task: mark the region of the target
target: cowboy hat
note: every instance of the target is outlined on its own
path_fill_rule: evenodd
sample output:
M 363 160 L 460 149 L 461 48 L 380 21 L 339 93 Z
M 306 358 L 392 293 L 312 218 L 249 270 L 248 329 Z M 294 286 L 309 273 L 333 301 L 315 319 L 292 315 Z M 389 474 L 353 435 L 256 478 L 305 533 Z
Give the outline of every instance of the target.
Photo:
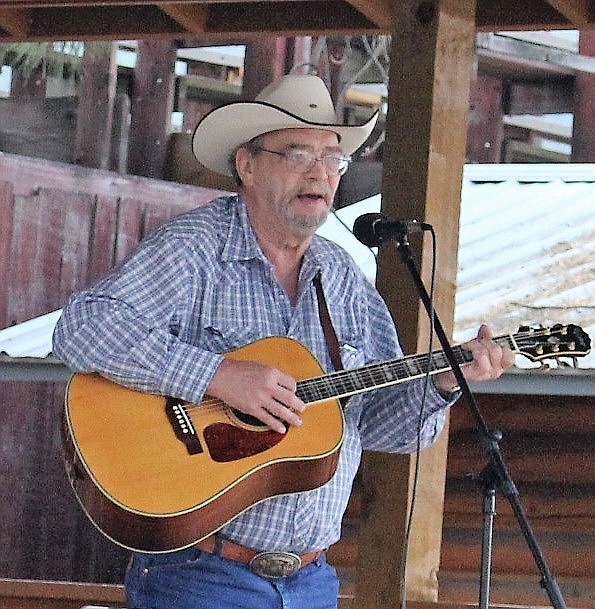
M 314 75 L 286 75 L 276 80 L 263 89 L 253 102 L 247 101 L 233 102 L 214 109 L 202 118 L 195 129 L 192 139 L 192 150 L 198 161 L 208 169 L 224 175 L 231 175 L 229 157 L 237 147 L 262 134 L 283 129 L 304 128 L 314 128 L 337 133 L 343 154 L 349 155 L 356 151 L 365 141 L 373 130 L 378 116 L 378 111 L 363 125 L 337 125 L 335 112 L 330 94 L 322 79 Z

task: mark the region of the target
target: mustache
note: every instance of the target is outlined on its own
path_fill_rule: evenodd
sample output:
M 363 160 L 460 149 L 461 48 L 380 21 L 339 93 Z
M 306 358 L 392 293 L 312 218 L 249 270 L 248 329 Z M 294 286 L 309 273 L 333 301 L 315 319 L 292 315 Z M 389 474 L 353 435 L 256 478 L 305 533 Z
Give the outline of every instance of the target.
M 316 196 L 324 199 L 328 201 L 334 199 L 334 194 L 333 189 L 328 186 L 324 185 L 318 185 L 315 187 L 302 187 L 296 188 L 295 195 L 298 196 Z

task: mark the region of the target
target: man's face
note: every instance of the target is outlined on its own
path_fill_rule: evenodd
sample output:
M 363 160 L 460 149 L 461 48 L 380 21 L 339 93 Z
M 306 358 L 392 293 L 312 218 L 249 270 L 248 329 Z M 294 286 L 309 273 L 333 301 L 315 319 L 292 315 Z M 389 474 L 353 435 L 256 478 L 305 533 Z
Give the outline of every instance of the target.
M 332 207 L 340 176 L 327 171 L 321 161 L 316 161 L 310 169 L 303 173 L 297 172 L 282 154 L 293 150 L 309 152 L 318 159 L 326 155 L 343 156 L 338 145 L 338 136 L 334 133 L 317 129 L 287 129 L 266 134 L 259 139 L 260 148 L 249 154 L 245 149 L 238 166 L 243 185 L 243 193 L 251 211 L 261 215 L 268 214 L 269 220 L 275 223 L 279 229 L 284 229 L 301 236 L 310 236 L 323 224 Z

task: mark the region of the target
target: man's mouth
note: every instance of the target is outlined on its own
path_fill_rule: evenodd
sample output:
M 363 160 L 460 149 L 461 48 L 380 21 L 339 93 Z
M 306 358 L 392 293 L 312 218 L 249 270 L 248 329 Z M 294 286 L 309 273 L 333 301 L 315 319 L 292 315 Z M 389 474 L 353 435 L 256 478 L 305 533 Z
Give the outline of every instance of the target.
M 326 202 L 326 196 L 321 193 L 310 192 L 308 193 L 302 193 L 298 194 L 298 198 L 303 201 L 308 202 L 316 202 L 321 200 Z

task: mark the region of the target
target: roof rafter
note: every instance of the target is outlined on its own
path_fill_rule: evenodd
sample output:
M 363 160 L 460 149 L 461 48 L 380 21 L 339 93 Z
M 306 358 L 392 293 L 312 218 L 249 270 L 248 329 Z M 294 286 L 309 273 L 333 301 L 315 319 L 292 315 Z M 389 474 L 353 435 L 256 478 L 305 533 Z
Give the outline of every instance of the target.
M 182 4 L 180 3 L 165 3 L 158 5 L 161 10 L 178 23 L 186 30 L 194 34 L 202 34 L 206 31 L 208 16 L 208 5 L 203 4 L 191 3 Z
M 27 36 L 29 23 L 31 15 L 30 9 L 20 10 L 13 8 L 0 8 L 0 22 L 2 29 L 3 29 L 12 36 L 17 37 Z
M 592 0 L 547 0 L 548 4 L 552 6 L 557 11 L 564 16 L 578 29 L 584 28 L 593 22 L 593 17 L 594 9 Z

